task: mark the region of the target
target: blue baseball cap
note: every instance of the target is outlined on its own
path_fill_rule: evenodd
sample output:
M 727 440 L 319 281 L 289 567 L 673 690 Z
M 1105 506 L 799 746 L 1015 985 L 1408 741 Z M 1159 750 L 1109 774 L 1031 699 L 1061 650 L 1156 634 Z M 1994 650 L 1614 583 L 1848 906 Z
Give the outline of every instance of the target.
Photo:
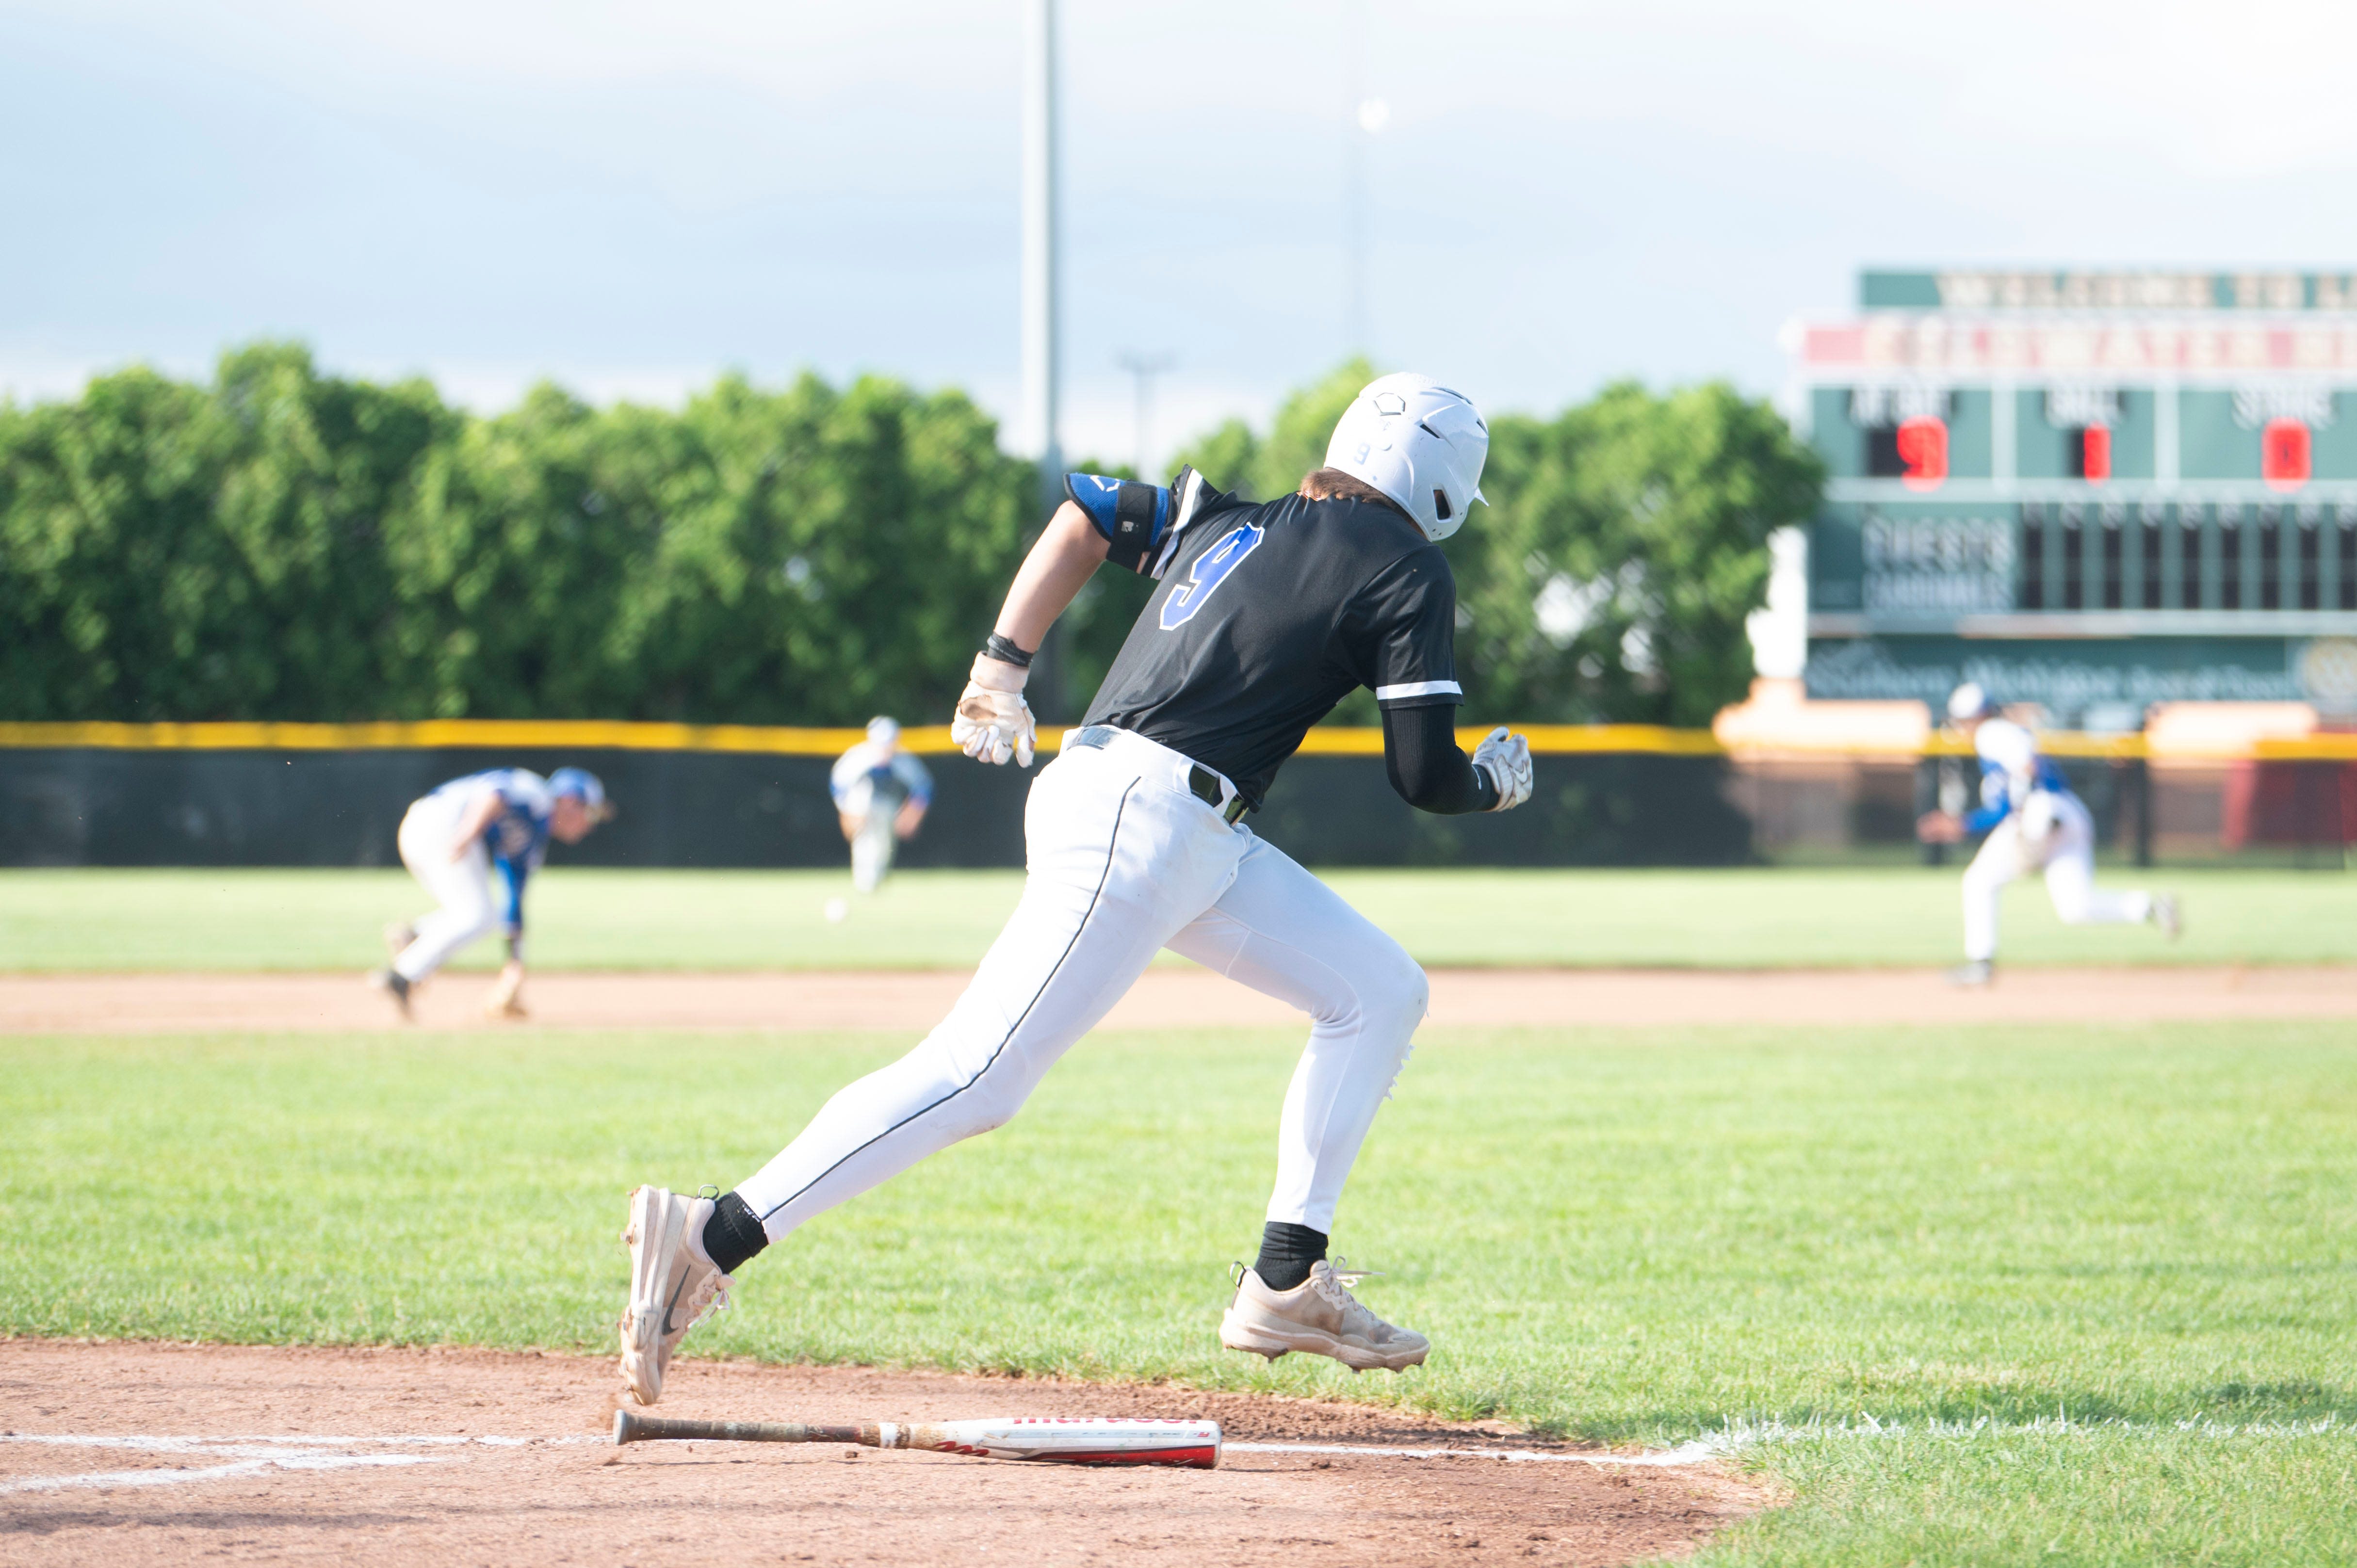
M 615 809 L 608 800 L 601 781 L 593 774 L 576 766 L 557 768 L 549 777 L 547 782 L 552 796 L 578 799 L 588 811 L 593 821 L 603 822 L 615 815 Z

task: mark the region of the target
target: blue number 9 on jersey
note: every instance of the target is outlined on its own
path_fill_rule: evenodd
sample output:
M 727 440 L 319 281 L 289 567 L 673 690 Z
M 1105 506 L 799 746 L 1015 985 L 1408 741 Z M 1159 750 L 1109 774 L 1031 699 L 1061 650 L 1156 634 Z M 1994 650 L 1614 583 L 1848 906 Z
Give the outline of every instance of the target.
M 1265 529 L 1243 523 L 1221 539 L 1194 562 L 1186 583 L 1175 585 L 1164 603 L 1159 617 L 1159 628 L 1167 632 L 1187 623 L 1202 607 L 1204 603 L 1265 538 Z

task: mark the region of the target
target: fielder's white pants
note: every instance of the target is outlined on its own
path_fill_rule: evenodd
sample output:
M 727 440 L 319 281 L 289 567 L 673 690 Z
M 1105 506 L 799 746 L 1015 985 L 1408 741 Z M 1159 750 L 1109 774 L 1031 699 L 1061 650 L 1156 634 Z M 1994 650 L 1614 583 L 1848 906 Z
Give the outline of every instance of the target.
M 2093 883 L 2093 828 L 2084 804 L 2073 797 L 2039 790 L 2027 805 L 1997 823 L 1964 873 L 1963 886 L 1965 956 L 1975 961 L 1994 960 L 1997 946 L 2000 895 L 2004 886 L 2018 877 L 2042 867 L 2049 895 L 2058 917 L 2067 924 L 2140 923 L 2151 918 L 2152 901 L 2146 892 L 2106 893 L 2096 889 Z
M 1403 949 L 1297 864 L 1189 791 L 1187 759 L 1137 736 L 1119 732 L 1112 746 L 1066 750 L 1042 771 L 1027 801 L 1028 883 L 1017 910 L 946 1019 L 908 1056 L 838 1091 L 794 1142 L 737 1190 L 774 1240 L 955 1142 L 1006 1123 L 1056 1060 L 1105 1015 L 1164 946 L 1308 1013 L 1313 1028 L 1282 1109 L 1275 1187 L 1266 1217 L 1330 1232 L 1340 1191 L 1377 1111 L 1405 1062 L 1428 1000 L 1425 974 Z
M 841 811 L 860 820 L 860 827 L 849 844 L 855 889 L 866 894 L 876 892 L 892 867 L 897 843 L 895 826 L 899 800 L 880 797 L 868 781 L 863 779 L 846 796 Z
M 405 814 L 396 839 L 403 864 L 436 900 L 440 908 L 414 923 L 415 939 L 394 959 L 392 968 L 414 983 L 432 974 L 456 951 L 494 929 L 500 923 L 493 897 L 488 853 L 479 837 L 461 859 L 452 862 L 449 851 L 468 802 L 456 794 L 426 797 L 414 802 Z

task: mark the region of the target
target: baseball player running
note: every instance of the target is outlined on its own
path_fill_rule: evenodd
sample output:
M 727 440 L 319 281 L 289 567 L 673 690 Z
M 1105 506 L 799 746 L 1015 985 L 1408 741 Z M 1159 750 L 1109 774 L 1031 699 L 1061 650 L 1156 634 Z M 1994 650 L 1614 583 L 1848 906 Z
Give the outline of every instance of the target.
M 1999 716 L 1984 689 L 1969 682 L 1956 688 L 1948 703 L 1949 718 L 1973 741 L 1982 771 L 1981 807 L 1968 815 L 1936 811 L 1918 819 L 1918 837 L 1927 843 L 1955 843 L 1970 833 L 1988 834 L 1964 875 L 1965 963 L 1948 975 L 1958 985 L 1979 986 L 1990 983 L 1997 943 L 1999 897 L 2006 884 L 2041 868 L 2055 912 L 2066 924 L 2155 923 L 2173 940 L 2180 932 L 2179 912 L 2173 896 L 2098 891 L 2093 885 L 2093 826 L 2089 812 L 2053 762 L 2039 755 L 2034 736 L 2025 726 Z
M 890 870 L 897 843 L 915 836 L 933 794 L 931 772 L 917 757 L 899 748 L 900 725 L 891 717 L 877 716 L 866 725 L 866 738 L 846 751 L 831 770 L 830 789 L 845 839 L 850 844 L 855 887 L 863 894 L 875 892 Z
M 441 906 L 417 921 L 387 929 L 393 962 L 370 978 L 409 1017 L 412 991 L 457 951 L 503 922 L 509 957 L 485 1010 L 496 1015 L 523 1016 L 520 990 L 524 972 L 522 903 L 525 880 L 542 864 L 550 838 L 574 844 L 615 813 L 597 778 L 579 768 L 561 768 L 545 779 L 523 768 L 493 769 L 451 780 L 408 807 L 396 839 L 404 864 Z M 503 888 L 496 906 L 490 878 L 496 868 Z
M 1286 498 L 1254 506 L 1214 491 L 1189 469 L 1167 488 L 1080 475 L 1021 567 L 957 706 L 952 733 L 966 754 L 996 764 L 1032 761 L 1035 725 L 1022 693 L 1039 641 L 1102 562 L 1160 579 L 1085 716 L 1031 789 L 1027 807 L 1028 880 L 1017 908 L 946 1019 L 906 1058 L 838 1091 L 793 1143 L 716 1201 L 643 1187 L 630 1201 L 631 1298 L 621 1325 L 622 1375 L 633 1398 L 652 1403 L 683 1335 L 724 1302 L 735 1271 L 794 1229 L 953 1143 L 1006 1123 L 1054 1062 L 1107 1013 L 1164 946 L 1308 1013 L 1313 1026 L 1281 1111 L 1275 1182 L 1255 1263 L 1243 1269 L 1220 1332 L 1224 1345 L 1274 1358 L 1299 1349 L 1353 1367 L 1403 1369 L 1426 1359 L 1426 1337 L 1385 1323 L 1356 1300 L 1326 1252 L 1342 1186 L 1426 1010 L 1426 976 L 1405 950 L 1310 874 L 1240 823 L 1310 727 L 1358 685 L 1371 686 L 1382 709 L 1391 782 L 1416 808 L 1442 813 L 1508 810 L 1529 798 L 1527 740 L 1496 728 L 1469 758 L 1455 743 L 1454 579 L 1437 543 L 1457 530 L 1478 492 L 1489 432 L 1469 400 L 1421 376 L 1397 374 L 1370 383 L 1337 424 L 1324 465 Z

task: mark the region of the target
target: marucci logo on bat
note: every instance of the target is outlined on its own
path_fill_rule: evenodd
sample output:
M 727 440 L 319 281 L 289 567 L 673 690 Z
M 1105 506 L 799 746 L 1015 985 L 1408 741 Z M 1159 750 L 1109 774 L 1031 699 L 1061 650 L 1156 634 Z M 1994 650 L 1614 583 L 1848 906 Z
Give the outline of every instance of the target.
M 1215 590 L 1265 537 L 1265 530 L 1248 523 L 1240 525 L 1212 545 L 1190 568 L 1188 581 L 1175 585 L 1164 603 L 1157 621 L 1162 630 L 1175 629 L 1194 617 Z

